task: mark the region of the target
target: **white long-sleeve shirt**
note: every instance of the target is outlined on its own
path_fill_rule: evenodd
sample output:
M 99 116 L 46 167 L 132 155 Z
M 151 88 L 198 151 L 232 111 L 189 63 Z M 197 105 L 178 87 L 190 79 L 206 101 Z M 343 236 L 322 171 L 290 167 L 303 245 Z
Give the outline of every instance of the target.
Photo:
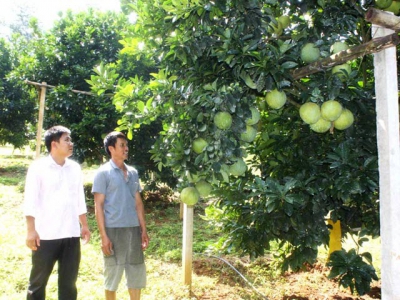
M 35 218 L 35 228 L 42 240 L 49 240 L 74 237 L 80 237 L 80 229 L 79 216 L 87 212 L 83 187 L 83 178 L 81 168 L 79 164 L 67 158 L 63 166 L 58 165 L 50 155 L 33 162 L 29 168 L 26 176 L 24 202 L 24 212 L 25 216 L 31 216 Z

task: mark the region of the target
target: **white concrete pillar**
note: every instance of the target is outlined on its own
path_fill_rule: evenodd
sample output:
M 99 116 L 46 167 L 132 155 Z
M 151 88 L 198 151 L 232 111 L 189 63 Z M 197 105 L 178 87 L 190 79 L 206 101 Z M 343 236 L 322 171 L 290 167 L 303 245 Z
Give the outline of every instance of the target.
M 398 85 L 397 70 L 396 47 L 392 47 L 374 54 L 374 65 L 376 100 L 377 124 L 377 137 L 379 164 L 380 221 L 381 243 L 381 255 L 382 263 L 381 265 L 382 295 L 381 299 L 388 300 L 400 299 L 400 148 L 399 125 Z M 372 34 L 374 38 L 391 34 L 395 31 L 377 26 L 373 26 Z

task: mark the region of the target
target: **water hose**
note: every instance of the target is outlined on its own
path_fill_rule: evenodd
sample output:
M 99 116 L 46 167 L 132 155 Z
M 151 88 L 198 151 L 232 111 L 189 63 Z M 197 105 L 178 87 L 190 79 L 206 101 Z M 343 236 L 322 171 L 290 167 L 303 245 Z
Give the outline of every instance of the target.
M 220 257 L 212 255 L 201 253 L 194 253 L 194 254 L 206 256 L 206 257 L 218 259 L 226 264 L 232 269 L 248 284 L 256 293 L 262 297 L 262 299 L 268 300 L 268 298 L 256 289 L 253 284 L 242 275 L 235 267 L 226 260 Z

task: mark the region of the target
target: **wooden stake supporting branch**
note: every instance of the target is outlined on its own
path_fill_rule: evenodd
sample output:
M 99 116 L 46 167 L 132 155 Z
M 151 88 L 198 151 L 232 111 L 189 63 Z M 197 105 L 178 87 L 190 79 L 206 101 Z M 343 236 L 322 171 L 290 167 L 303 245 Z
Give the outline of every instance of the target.
M 46 84 L 47 83 L 43 82 L 40 89 L 39 94 L 39 110 L 37 131 L 36 148 L 36 153 L 35 157 L 39 159 L 40 154 L 41 142 L 41 137 L 43 125 L 44 115 L 44 109 L 46 94 Z
M 373 24 L 378 25 L 385 28 L 391 29 L 395 31 L 400 31 L 400 17 L 396 16 L 392 13 L 384 11 L 379 10 L 374 8 L 369 8 L 365 16 L 365 20 Z
M 183 278 L 183 284 L 191 286 L 192 280 L 192 261 L 193 227 L 193 213 L 194 207 L 184 204 L 183 230 L 183 245 L 182 256 Z
M 373 39 L 367 43 L 353 47 L 353 48 L 339 52 L 331 56 L 316 62 L 310 64 L 302 68 L 297 69 L 292 72 L 293 79 L 296 80 L 321 71 L 328 69 L 346 62 L 368 54 L 376 53 L 388 48 L 398 45 L 400 43 L 400 39 L 397 33 L 395 33 L 390 35 Z

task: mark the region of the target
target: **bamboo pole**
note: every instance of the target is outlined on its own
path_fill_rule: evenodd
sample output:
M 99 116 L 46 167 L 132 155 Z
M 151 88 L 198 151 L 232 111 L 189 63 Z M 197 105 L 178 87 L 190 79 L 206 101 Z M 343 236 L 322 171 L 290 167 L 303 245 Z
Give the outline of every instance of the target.
M 36 149 L 36 159 L 40 157 L 41 141 L 42 137 L 42 133 L 44 116 L 44 110 L 46 94 L 46 82 L 42 82 L 39 93 L 39 111 L 37 128 Z
M 182 255 L 183 277 L 183 284 L 191 286 L 192 280 L 192 255 L 193 233 L 193 213 L 194 207 L 184 204 L 183 231 L 183 246 Z

